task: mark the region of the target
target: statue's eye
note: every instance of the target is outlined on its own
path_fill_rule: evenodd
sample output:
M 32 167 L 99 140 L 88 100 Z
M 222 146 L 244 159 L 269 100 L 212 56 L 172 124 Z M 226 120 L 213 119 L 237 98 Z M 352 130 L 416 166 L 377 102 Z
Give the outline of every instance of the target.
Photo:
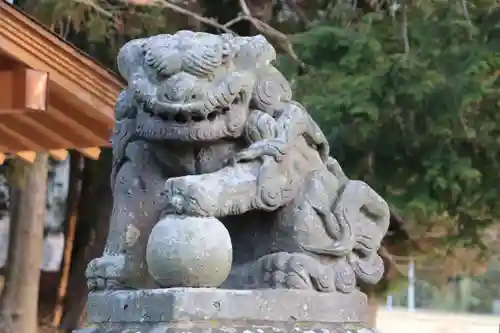
M 167 86 L 165 90 L 165 95 L 168 99 L 173 100 L 178 100 L 179 98 L 182 94 L 183 93 L 183 89 L 179 89 L 178 87 L 174 86 Z

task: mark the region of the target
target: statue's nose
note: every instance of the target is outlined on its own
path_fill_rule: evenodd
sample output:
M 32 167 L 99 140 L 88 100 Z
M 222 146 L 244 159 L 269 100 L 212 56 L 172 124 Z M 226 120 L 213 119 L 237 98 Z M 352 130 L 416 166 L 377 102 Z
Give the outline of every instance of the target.
M 166 101 L 175 102 L 190 102 L 196 100 L 198 97 L 194 89 L 173 89 L 169 87 L 163 87 L 163 88 L 160 93 L 161 97 Z

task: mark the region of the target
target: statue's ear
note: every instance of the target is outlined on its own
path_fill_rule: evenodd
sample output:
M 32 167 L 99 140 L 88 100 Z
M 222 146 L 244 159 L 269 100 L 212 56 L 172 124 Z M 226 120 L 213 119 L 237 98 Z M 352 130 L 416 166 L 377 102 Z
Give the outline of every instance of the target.
M 235 62 L 238 68 L 248 68 L 268 65 L 276 59 L 276 52 L 273 46 L 262 36 L 258 35 L 247 40 L 247 42 L 242 45 L 237 52 L 235 58 Z
M 147 39 L 137 39 L 128 42 L 119 50 L 117 58 L 117 65 L 118 71 L 123 78 L 128 81 L 131 75 L 131 71 L 137 69 L 137 64 L 142 58 L 142 50 L 145 43 Z

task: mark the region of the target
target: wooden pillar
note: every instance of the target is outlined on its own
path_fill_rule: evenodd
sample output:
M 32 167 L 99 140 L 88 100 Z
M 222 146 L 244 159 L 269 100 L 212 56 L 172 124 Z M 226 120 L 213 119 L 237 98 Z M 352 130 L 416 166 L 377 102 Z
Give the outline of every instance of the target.
M 99 160 L 85 159 L 81 189 L 81 194 L 78 207 L 78 219 L 73 247 L 70 274 L 67 287 L 71 292 L 71 297 L 64 298 L 64 314 L 59 328 L 61 332 L 70 332 L 79 327 L 81 318 L 86 305 L 88 292 L 86 284 L 85 272 L 88 262 L 92 259 L 102 255 L 108 232 L 110 218 L 112 207 L 112 196 L 109 179 L 109 175 L 111 171 L 112 155 L 110 149 L 105 149 Z
M 52 324 L 55 327 L 59 327 L 63 315 L 65 299 L 68 293 L 68 284 L 70 275 L 70 271 L 72 263 L 72 255 L 77 225 L 78 205 L 80 197 L 80 193 L 82 173 L 82 168 L 83 160 L 81 155 L 74 150 L 70 155 L 69 187 L 66 202 L 65 231 L 65 244 L 61 269 L 60 273 L 58 293 L 57 296 Z
M 4 289 L 0 302 L 0 333 L 33 333 L 37 331 L 38 327 L 37 317 L 40 270 L 43 254 L 43 235 L 47 186 L 48 154 L 39 152 L 32 164 L 26 162 L 20 159 L 15 160 L 12 166 L 13 170 L 9 174 L 9 182 L 14 195 L 11 213 L 10 234 L 7 264 L 7 270 Z

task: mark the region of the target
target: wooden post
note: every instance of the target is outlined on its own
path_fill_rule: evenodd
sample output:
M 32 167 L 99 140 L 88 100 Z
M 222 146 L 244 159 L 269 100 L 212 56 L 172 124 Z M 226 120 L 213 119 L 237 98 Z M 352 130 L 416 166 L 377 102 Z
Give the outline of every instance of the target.
M 14 197 L 14 204 L 11 208 L 10 236 L 8 249 L 7 270 L 4 290 L 0 301 L 0 333 L 33 333 L 37 331 L 38 327 L 37 317 L 40 270 L 43 254 L 43 236 L 47 185 L 48 155 L 44 153 L 38 153 L 32 165 L 20 159 L 13 160 L 13 170 L 9 175 L 9 181 Z
M 61 332 L 71 332 L 80 326 L 80 322 L 87 300 L 88 291 L 86 284 L 85 272 L 88 262 L 92 259 L 102 255 L 108 232 L 110 218 L 112 207 L 112 197 L 109 179 L 111 167 L 111 150 L 106 148 L 98 161 L 86 159 L 83 174 L 80 199 L 78 207 L 78 219 L 73 248 L 71 269 L 67 289 L 71 291 L 71 297 L 66 297 L 64 301 L 64 310 L 62 322 L 59 328 Z
M 78 205 L 80 197 L 80 186 L 81 174 L 82 156 L 76 152 L 71 152 L 70 157 L 70 171 L 68 195 L 66 201 L 66 210 L 67 208 L 65 219 L 66 224 L 65 231 L 65 244 L 57 297 L 55 306 L 54 315 L 52 323 L 54 327 L 58 327 L 60 325 L 63 314 L 65 298 L 67 294 L 67 290 L 70 273 L 72 255 L 77 223 Z

